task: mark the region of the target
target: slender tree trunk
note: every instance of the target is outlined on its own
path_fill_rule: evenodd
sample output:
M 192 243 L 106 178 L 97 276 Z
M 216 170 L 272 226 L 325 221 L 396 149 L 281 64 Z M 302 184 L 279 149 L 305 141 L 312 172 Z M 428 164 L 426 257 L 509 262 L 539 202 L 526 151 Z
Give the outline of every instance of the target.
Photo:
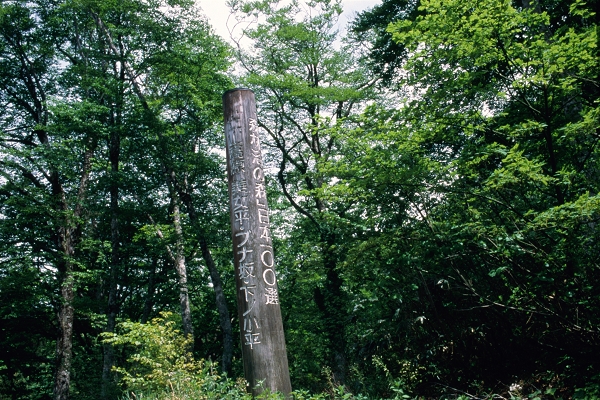
M 103 344 L 103 359 L 102 380 L 101 397 L 105 399 L 113 398 L 115 385 L 112 380 L 112 368 L 114 364 L 114 350 L 112 344 Z M 114 332 L 116 324 L 116 318 L 117 314 L 115 296 L 116 298 L 116 284 L 114 289 L 112 281 L 109 293 L 107 319 L 107 324 L 105 328 L 105 332 Z
M 174 265 L 177 275 L 177 281 L 179 289 L 180 308 L 181 312 L 183 330 L 186 337 L 190 334 L 193 338 L 193 329 L 189 299 L 189 294 L 187 280 L 187 270 L 185 262 L 184 247 L 184 240 L 180 217 L 180 211 L 177 199 L 170 184 L 169 189 L 171 193 L 172 211 L 173 224 L 176 238 L 175 249 L 175 253 L 169 244 L 165 243 L 167 252 L 170 260 Z M 161 229 L 155 223 L 151 215 L 147 215 L 154 226 L 157 234 L 160 239 L 165 239 Z M 147 320 L 151 305 L 147 300 L 146 305 L 146 309 L 143 317 L 144 321 Z M 154 283 L 149 288 L 149 296 L 151 296 L 154 289 Z M 154 276 L 155 270 L 155 263 L 153 263 L 153 269 L 152 276 Z M 193 352 L 193 342 L 188 350 Z
M 205 237 L 203 234 L 200 238 L 200 244 L 203 257 L 208 267 L 216 299 L 216 304 L 219 315 L 220 326 L 222 331 L 223 339 L 222 370 L 224 374 L 229 374 L 231 371 L 234 343 L 233 338 L 233 332 L 226 299 L 223 291 L 223 287 L 219 272 L 213 259 Z
M 196 227 L 202 254 L 210 274 L 213 287 L 220 324 L 223 336 L 222 372 L 226 374 L 230 373 L 234 347 L 233 330 L 225 296 L 223 291 L 223 287 L 219 272 L 213 258 L 208 245 L 205 232 L 201 229 L 198 217 L 192 202 L 192 198 L 186 190 L 180 186 L 175 178 L 173 171 L 168 171 L 167 176 L 168 182 L 176 189 L 178 197 L 184 205 L 192 224 Z
M 157 262 L 154 258 L 152 262 L 152 268 L 148 280 L 147 294 L 146 298 L 144 302 L 144 307 L 140 322 L 144 324 L 147 322 L 151 313 L 154 303 L 155 282 L 156 274 Z
M 68 227 L 61 241 L 64 252 L 65 260 L 62 267 L 62 272 L 61 297 L 62 302 L 58 314 L 59 332 L 56 344 L 56 354 L 55 361 L 56 365 L 54 395 L 54 400 L 66 400 L 69 398 L 70 382 L 70 372 L 72 361 L 72 341 L 74 310 L 73 305 L 74 293 L 73 270 L 71 262 L 69 260 L 73 254 L 73 249 Z
M 86 194 L 92 155 L 96 146 L 96 142 L 92 140 L 85 152 L 83 166 L 76 199 L 76 204 L 72 213 L 72 217 L 69 217 L 69 209 L 64 190 L 56 172 L 51 173 L 50 178 L 53 193 L 59 200 L 59 210 L 64 215 L 63 226 L 58 229 L 58 239 L 62 254 L 64 258 L 58 266 L 62 301 L 58 314 L 59 332 L 56 345 L 56 365 L 54 395 L 54 400 L 65 400 L 69 399 L 70 383 L 70 372 L 72 361 L 72 341 L 74 314 L 73 302 L 74 296 L 74 273 L 72 260 L 75 256 L 75 247 L 77 233 L 80 228 L 76 221 L 83 215 L 83 202 Z M 43 143 L 48 143 L 46 139 Z
M 120 110 L 117 110 L 116 120 L 111 134 L 109 146 L 109 155 L 111 166 L 110 197 L 111 219 L 111 259 L 109 281 L 109 291 L 107 311 L 107 324 L 105 328 L 106 332 L 114 332 L 118 311 L 118 298 L 117 287 L 118 271 L 120 263 L 119 202 L 119 182 L 120 136 L 119 130 L 120 124 Z M 103 347 L 103 364 L 101 398 L 106 399 L 114 397 L 114 384 L 111 371 L 114 364 L 114 351 L 113 346 L 106 343 Z M 124 79 L 123 72 L 120 77 Z
M 179 295 L 180 304 L 183 328 L 184 335 L 193 337 L 193 330 L 190 306 L 187 279 L 187 273 L 185 261 L 182 227 L 180 217 L 180 211 L 177 199 L 173 198 L 173 221 L 176 237 L 176 250 L 174 256 L 174 262 L 178 277 Z M 190 351 L 193 350 L 193 342 L 190 349 Z
M 323 316 L 324 325 L 332 353 L 332 357 L 329 361 L 331 365 L 333 377 L 333 382 L 338 385 L 344 385 L 346 381 L 347 366 L 346 349 L 346 325 L 348 321 L 347 315 L 345 310 L 346 304 L 342 289 L 342 280 L 336 268 L 337 264 L 336 256 L 331 248 L 335 242 L 335 237 L 331 234 L 326 234 L 323 238 L 323 243 L 325 247 L 323 251 L 324 265 L 327 271 L 325 284 L 323 289 L 317 288 L 315 297 L 317 305 Z

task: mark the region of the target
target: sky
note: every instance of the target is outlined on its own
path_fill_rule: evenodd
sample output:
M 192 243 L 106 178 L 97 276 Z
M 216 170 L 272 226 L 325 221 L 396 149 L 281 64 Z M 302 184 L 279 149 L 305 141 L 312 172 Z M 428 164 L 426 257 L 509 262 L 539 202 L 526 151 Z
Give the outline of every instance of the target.
M 226 0 L 197 0 L 204 13 L 208 18 L 216 33 L 226 39 L 230 38 L 227 28 L 227 20 L 229 16 L 229 9 L 226 4 Z M 344 13 L 340 20 L 341 25 L 340 30 L 348 21 L 352 20 L 356 13 L 372 7 L 382 2 L 379 0 L 342 0 L 342 4 L 344 9 Z

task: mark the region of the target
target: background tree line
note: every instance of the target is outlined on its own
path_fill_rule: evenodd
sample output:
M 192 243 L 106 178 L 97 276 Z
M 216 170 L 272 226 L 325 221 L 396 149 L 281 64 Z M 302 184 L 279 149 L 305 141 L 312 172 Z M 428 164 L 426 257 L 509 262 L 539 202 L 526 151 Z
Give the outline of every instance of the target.
M 38 0 L 27 2 L 4 0 L 0 6 L 0 341 L 0 397 L 19 399 L 115 398 L 136 384 L 132 361 L 159 359 L 160 350 L 177 355 L 170 368 L 217 376 L 196 360 L 213 360 L 220 374 L 234 379 L 242 375 L 237 326 L 224 162 L 221 93 L 237 85 L 255 90 L 265 153 L 280 291 L 293 388 L 375 398 L 485 396 L 559 398 L 600 396 L 599 277 L 599 70 L 597 1 L 387 0 L 360 15 L 340 34 L 341 4 L 337 0 L 229 2 L 243 42 L 231 47 L 214 34 L 191 0 Z M 142 352 L 134 344 L 169 336 L 176 325 L 181 331 L 181 345 Z

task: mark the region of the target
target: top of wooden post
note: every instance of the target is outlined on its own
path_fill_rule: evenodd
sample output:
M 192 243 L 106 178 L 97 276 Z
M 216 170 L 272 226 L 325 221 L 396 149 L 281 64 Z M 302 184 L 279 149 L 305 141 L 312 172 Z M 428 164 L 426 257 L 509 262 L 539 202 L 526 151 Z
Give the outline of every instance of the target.
M 229 94 L 233 92 L 240 91 L 249 91 L 253 93 L 254 93 L 254 91 L 248 88 L 234 88 L 229 90 L 228 90 L 224 92 L 222 98 L 224 98 Z

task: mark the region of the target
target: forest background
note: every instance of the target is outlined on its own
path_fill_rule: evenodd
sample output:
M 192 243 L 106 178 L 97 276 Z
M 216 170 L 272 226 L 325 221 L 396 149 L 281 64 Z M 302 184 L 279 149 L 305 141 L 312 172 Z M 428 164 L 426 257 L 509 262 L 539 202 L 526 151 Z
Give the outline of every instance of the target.
M 600 398 L 600 227 L 599 72 L 597 0 L 384 0 L 339 31 L 340 1 L 233 1 L 229 3 L 246 43 L 229 45 L 214 33 L 192 0 L 2 0 L 0 12 L 0 399 L 185 398 L 244 398 L 227 200 L 221 94 L 236 85 L 251 88 L 257 96 L 280 292 L 292 382 L 297 398 Z

